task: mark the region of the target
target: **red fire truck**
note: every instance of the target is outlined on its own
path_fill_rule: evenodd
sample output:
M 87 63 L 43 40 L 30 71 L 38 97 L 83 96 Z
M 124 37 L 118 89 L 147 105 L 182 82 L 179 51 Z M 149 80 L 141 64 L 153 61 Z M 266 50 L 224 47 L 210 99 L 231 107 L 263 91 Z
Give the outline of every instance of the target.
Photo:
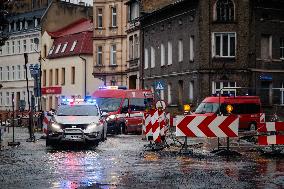
M 112 86 L 113 87 L 100 89 L 96 91 L 92 94 L 92 97 L 95 98 L 98 105 L 106 118 L 107 125 L 107 129 L 108 133 L 113 133 L 117 134 L 121 133 L 125 134 L 134 132 L 141 133 L 142 129 L 143 117 L 143 113 L 145 109 L 145 102 L 153 101 L 153 96 L 150 90 L 125 90 L 117 88 Z
M 218 96 L 214 97 L 206 97 L 198 107 L 194 113 L 195 114 L 211 115 L 219 112 L 222 114 L 226 114 L 226 106 L 230 104 L 233 108 L 232 114 L 233 114 L 237 115 L 240 119 L 240 123 L 239 127 L 240 129 L 244 129 L 255 130 L 260 121 L 260 118 L 262 111 L 260 99 L 258 96 Z

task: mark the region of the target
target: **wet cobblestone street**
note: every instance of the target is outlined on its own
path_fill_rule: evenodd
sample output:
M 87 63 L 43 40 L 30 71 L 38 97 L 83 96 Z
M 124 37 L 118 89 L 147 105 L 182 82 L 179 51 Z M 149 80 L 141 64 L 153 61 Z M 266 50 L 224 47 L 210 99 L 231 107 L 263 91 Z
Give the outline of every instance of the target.
M 16 128 L 16 141 L 22 142 L 20 146 L 13 148 L 6 145 L 6 141 L 11 141 L 11 129 L 9 134 L 5 134 L 2 150 L 0 152 L 0 188 L 25 188 L 29 189 L 38 188 L 69 188 L 73 189 L 78 188 L 271 188 L 284 188 L 284 158 L 278 159 L 264 158 L 253 152 L 242 153 L 243 156 L 229 159 L 220 157 L 216 157 L 208 154 L 205 148 L 196 149 L 198 154 L 203 154 L 205 155 L 182 156 L 177 154 L 179 148 L 173 146 L 162 151 L 158 152 L 145 152 L 143 146 L 149 142 L 141 140 L 141 136 L 135 135 L 130 135 L 108 136 L 107 142 L 101 143 L 96 147 L 90 148 L 84 148 L 76 146 L 70 149 L 57 149 L 45 148 L 45 139 L 39 139 L 34 143 L 28 143 L 24 141 L 28 138 L 27 130 L 23 128 Z M 35 136 L 39 138 L 41 134 Z

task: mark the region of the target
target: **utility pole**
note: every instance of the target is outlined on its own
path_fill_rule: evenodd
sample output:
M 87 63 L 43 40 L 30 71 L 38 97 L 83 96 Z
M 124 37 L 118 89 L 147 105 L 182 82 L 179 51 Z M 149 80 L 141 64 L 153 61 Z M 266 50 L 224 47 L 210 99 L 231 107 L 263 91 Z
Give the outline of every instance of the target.
M 34 137 L 32 129 L 32 118 L 31 111 L 30 96 L 28 82 L 28 71 L 27 67 L 28 61 L 28 54 L 26 53 L 24 53 L 25 64 L 26 80 L 27 87 L 28 101 L 28 108 L 29 120 L 29 124 L 28 126 L 30 138 L 29 138 L 25 141 L 29 142 L 33 142 L 34 141 Z

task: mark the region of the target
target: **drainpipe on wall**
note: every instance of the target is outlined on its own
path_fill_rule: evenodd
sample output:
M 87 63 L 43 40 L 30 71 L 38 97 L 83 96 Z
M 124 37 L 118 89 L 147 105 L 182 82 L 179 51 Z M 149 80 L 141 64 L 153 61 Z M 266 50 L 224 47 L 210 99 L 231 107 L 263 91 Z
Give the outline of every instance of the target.
M 87 77 L 86 64 L 87 60 L 83 57 L 82 57 L 80 53 L 79 56 L 84 62 L 84 97 L 88 96 L 87 95 Z

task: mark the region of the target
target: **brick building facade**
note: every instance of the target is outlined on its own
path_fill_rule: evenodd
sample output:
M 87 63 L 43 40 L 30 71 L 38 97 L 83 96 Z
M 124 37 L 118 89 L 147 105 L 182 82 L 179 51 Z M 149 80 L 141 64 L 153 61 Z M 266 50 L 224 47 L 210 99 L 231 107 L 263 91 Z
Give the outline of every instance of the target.
M 148 9 L 149 1 L 144 0 L 142 4 L 145 13 L 141 18 L 141 31 L 143 35 L 143 54 L 142 58 L 144 67 L 141 71 L 144 81 L 144 88 L 152 88 L 155 81 L 159 80 L 165 82 L 165 89 L 161 95 L 170 105 L 177 106 L 186 103 L 198 104 L 205 97 L 219 92 L 222 87 L 243 87 L 247 89 L 223 89 L 221 93 L 227 93 L 240 95 L 249 94 L 260 95 L 264 104 L 283 104 L 283 92 L 278 88 L 283 88 L 284 77 L 283 50 L 284 20 L 283 16 L 284 8 L 282 1 L 275 1 L 268 3 L 261 1 L 212 0 L 208 1 L 202 0 L 188 0 L 163 2 L 155 8 Z

